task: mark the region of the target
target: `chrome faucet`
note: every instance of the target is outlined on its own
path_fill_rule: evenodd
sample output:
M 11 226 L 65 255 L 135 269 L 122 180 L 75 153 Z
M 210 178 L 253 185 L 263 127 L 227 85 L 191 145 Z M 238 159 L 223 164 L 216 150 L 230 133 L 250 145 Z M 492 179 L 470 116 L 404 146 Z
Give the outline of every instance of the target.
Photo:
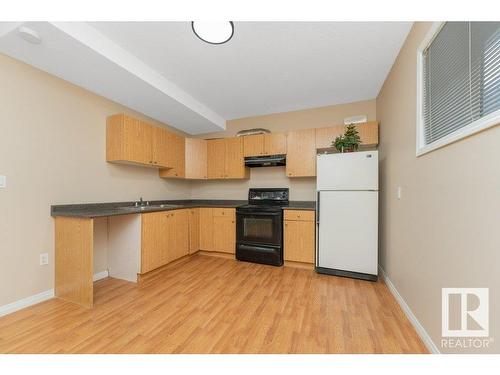
M 134 205 L 136 207 L 138 207 L 149 206 L 150 202 L 148 201 L 143 201 L 143 199 L 144 198 L 140 197 L 140 200 L 135 202 Z

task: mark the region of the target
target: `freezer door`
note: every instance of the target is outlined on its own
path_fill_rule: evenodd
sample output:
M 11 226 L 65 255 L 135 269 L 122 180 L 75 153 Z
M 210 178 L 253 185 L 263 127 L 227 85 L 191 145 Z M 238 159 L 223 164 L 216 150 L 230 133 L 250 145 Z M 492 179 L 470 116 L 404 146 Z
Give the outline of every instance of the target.
M 317 266 L 325 268 L 376 275 L 378 268 L 378 192 L 366 191 L 328 191 L 319 193 L 319 216 Z
M 317 157 L 317 191 L 330 190 L 378 190 L 378 151 L 368 151 L 366 152 L 338 153 L 339 154 L 319 154 Z

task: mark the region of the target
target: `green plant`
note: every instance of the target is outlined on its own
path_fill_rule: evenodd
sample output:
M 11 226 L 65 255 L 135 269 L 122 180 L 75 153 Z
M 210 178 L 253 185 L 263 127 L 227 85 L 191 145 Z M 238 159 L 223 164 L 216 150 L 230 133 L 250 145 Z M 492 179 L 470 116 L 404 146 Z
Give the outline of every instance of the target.
M 354 124 L 347 125 L 347 127 L 343 135 L 337 136 L 333 142 L 332 141 L 332 146 L 336 148 L 340 152 L 357 150 L 361 141 L 359 134 Z

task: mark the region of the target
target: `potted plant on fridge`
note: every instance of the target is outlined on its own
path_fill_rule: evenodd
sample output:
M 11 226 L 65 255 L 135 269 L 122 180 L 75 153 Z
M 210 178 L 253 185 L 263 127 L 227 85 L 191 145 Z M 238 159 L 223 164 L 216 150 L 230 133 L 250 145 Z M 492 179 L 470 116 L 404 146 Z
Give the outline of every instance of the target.
M 357 150 L 361 141 L 359 134 L 354 124 L 347 125 L 347 127 L 343 135 L 337 136 L 333 142 L 332 141 L 332 146 L 336 148 L 340 152 L 353 152 Z

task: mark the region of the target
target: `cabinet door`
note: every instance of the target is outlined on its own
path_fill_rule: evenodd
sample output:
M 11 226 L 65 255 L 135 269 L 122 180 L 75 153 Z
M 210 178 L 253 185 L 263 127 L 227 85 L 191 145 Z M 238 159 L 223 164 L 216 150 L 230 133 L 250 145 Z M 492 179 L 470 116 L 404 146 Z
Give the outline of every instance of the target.
M 199 208 L 189 209 L 189 253 L 192 254 L 198 251 L 200 248 L 199 242 L 200 238 L 199 214 Z
M 339 125 L 335 126 L 316 129 L 316 136 L 315 134 L 316 142 L 316 149 L 323 148 L 329 148 L 333 147 L 332 144 L 336 137 L 343 134 L 345 130 L 344 129 L 344 125 Z
M 286 135 L 283 133 L 273 133 L 271 134 L 266 134 L 264 137 L 264 155 L 271 155 L 286 154 Z
M 168 263 L 189 254 L 189 210 L 183 209 L 179 210 L 170 211 L 169 232 L 169 250 Z
M 107 162 L 121 162 L 148 165 L 153 165 L 152 143 L 153 137 L 153 127 L 137 119 L 122 114 L 111 116 L 107 119 L 106 148 Z
M 165 129 L 157 127 L 153 127 L 153 165 L 166 168 L 171 166 L 169 164 L 170 160 L 169 156 L 171 151 L 170 152 L 169 132 Z
M 203 139 L 189 138 L 185 138 L 185 178 L 190 179 L 207 179 L 207 141 Z
M 185 141 L 184 137 L 179 136 L 170 132 L 167 132 L 167 139 L 168 144 L 167 161 L 169 168 L 160 169 L 159 174 L 160 177 L 173 178 L 181 178 L 185 176 Z
M 316 176 L 316 156 L 315 133 L 315 129 L 305 129 L 307 130 L 292 131 L 287 134 L 287 158 L 286 173 L 288 177 L 299 177 Z
M 225 139 L 217 139 L 213 140 L 207 140 L 207 159 L 208 157 L 207 171 L 208 179 L 220 179 L 224 178 L 225 172 L 226 148 L 225 143 Z
M 171 165 L 171 169 L 168 170 L 170 177 L 184 177 L 185 173 L 185 146 L 184 137 L 176 135 L 177 134 L 169 133 L 170 141 L 171 146 L 169 156 L 169 164 Z
M 168 259 L 166 252 L 169 240 L 168 237 L 168 217 L 166 212 L 157 212 L 153 213 L 141 214 L 141 274 L 157 268 L 167 263 Z
M 214 240 L 214 251 L 220 252 L 231 253 L 235 254 L 236 240 L 235 209 L 225 209 L 218 213 L 214 212 L 213 220 L 214 226 L 213 224 L 214 230 L 213 234 Z
M 284 260 L 309 263 L 314 263 L 315 231 L 315 225 L 314 221 L 296 221 L 286 220 L 284 227 Z
M 242 138 L 233 137 L 225 139 L 226 146 L 225 159 L 225 172 L 224 177 L 231 179 L 245 178 L 249 178 L 249 170 L 244 164 L 243 142 Z
M 213 212 L 212 208 L 199 208 L 199 226 L 200 230 L 199 245 L 201 250 L 213 251 L 214 247 L 214 237 L 213 233 L 214 227 L 213 216 Z
M 361 144 L 369 146 L 377 145 L 379 140 L 378 129 L 379 131 L 378 122 L 373 120 L 372 122 L 368 122 L 356 125 L 356 129 L 358 130 L 359 135 L 361 139 Z
M 244 145 L 244 157 L 251 156 L 260 156 L 264 154 L 264 134 L 254 135 L 246 136 L 242 137 Z

